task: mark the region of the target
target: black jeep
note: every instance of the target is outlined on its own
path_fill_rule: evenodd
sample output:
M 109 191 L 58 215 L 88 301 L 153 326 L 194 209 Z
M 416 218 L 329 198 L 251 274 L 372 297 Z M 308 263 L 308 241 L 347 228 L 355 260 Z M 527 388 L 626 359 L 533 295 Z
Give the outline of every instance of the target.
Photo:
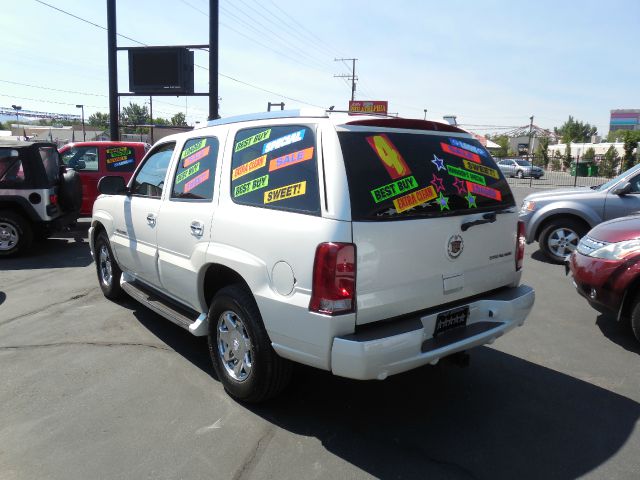
M 0 141 L 0 257 L 11 255 L 28 250 L 34 238 L 45 238 L 52 232 L 61 230 L 75 223 L 78 217 L 82 199 L 82 189 L 78 173 L 63 166 L 55 144 L 44 142 L 30 142 Z

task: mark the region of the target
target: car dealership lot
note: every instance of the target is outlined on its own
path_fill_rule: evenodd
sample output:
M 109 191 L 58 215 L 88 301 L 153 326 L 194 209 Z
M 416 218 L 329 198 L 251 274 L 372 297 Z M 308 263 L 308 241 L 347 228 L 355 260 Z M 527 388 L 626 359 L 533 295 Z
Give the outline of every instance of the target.
M 468 369 L 446 363 L 399 375 L 382 382 L 354 382 L 308 368 L 296 368 L 294 381 L 281 397 L 258 407 L 246 407 L 230 399 L 213 376 L 205 340 L 193 336 L 130 300 L 117 305 L 101 297 L 90 256 L 83 229 L 42 243 L 32 255 L 0 262 L 0 479 L 169 478 L 492 478 L 637 478 L 640 473 L 640 367 L 640 347 L 626 329 L 591 309 L 574 290 L 562 267 L 545 263 L 535 243 L 528 246 L 523 281 L 536 289 L 537 302 L 524 327 L 492 344 L 472 351 Z M 513 189 L 519 202 L 530 189 L 517 187 Z

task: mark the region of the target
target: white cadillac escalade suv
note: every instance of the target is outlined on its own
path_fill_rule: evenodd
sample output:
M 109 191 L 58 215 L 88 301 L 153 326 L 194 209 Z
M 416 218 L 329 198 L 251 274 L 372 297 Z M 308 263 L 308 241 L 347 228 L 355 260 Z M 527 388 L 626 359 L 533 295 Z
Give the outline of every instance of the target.
M 534 289 L 520 284 L 525 239 L 509 186 L 486 149 L 467 132 L 445 124 L 428 121 L 304 110 L 275 112 L 211 121 L 206 127 L 161 139 L 148 153 L 127 186 L 121 177 L 103 177 L 99 184 L 101 195 L 94 204 L 90 238 L 100 286 L 107 298 L 114 299 L 125 293 L 197 336 L 207 336 L 215 372 L 229 394 L 242 401 L 259 402 L 275 395 L 287 385 L 292 360 L 353 379 L 379 379 L 438 361 L 444 357 L 490 342 L 524 322 L 534 303 Z

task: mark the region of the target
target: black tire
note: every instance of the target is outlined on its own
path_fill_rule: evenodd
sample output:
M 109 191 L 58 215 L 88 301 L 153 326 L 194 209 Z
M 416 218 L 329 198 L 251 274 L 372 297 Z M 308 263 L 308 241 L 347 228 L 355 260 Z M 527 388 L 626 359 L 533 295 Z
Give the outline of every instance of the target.
M 105 297 L 111 300 L 116 300 L 122 297 L 123 293 L 120 283 L 122 272 L 118 265 L 112 252 L 106 232 L 102 231 L 97 235 L 94 247 L 95 262 L 99 285 Z
M 265 329 L 255 300 L 243 285 L 236 284 L 221 289 L 214 298 L 209 309 L 209 350 L 215 372 L 228 394 L 237 400 L 249 403 L 258 403 L 274 397 L 286 387 L 291 377 L 291 363 L 276 354 Z
M 637 340 L 640 342 L 640 294 L 634 299 L 634 305 L 632 306 L 631 315 L 630 321 L 633 333 Z
M 518 170 L 516 173 L 516 177 L 519 179 L 523 179 L 524 178 L 524 174 L 522 170 Z
M 542 251 L 552 263 L 563 264 L 567 256 L 576 248 L 579 241 L 585 234 L 587 230 L 584 225 L 577 221 L 570 218 L 559 218 L 554 220 L 545 227 L 540 234 L 539 239 L 539 244 Z
M 7 257 L 23 253 L 30 248 L 33 241 L 33 229 L 30 222 L 25 217 L 18 213 L 7 210 L 0 210 L 0 257 Z
M 79 173 L 72 169 L 67 169 L 61 176 L 58 195 L 60 204 L 65 212 L 79 212 L 82 204 L 82 187 Z

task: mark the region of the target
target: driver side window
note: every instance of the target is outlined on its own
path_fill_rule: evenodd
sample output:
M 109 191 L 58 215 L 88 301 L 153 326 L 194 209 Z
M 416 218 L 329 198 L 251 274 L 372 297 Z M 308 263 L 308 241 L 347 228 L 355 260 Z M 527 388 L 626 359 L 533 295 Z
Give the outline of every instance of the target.
M 176 144 L 172 142 L 159 146 L 150 153 L 145 160 L 141 168 L 137 173 L 132 184 L 131 191 L 132 195 L 149 197 L 154 198 L 160 198 L 162 194 L 167 170 Z
M 636 175 L 636 176 L 628 180 L 631 186 L 629 193 L 633 193 L 636 194 L 640 193 L 640 175 Z

